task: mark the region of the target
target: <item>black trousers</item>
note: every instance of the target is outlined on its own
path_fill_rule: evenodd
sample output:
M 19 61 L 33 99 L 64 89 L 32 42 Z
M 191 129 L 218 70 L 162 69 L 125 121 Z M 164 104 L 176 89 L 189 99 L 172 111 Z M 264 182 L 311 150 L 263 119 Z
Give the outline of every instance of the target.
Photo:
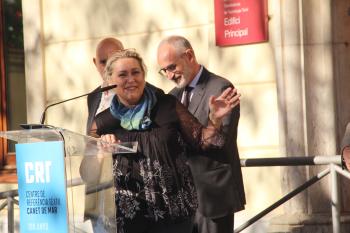
M 158 221 L 152 221 L 142 216 L 138 216 L 131 221 L 129 221 L 122 226 L 117 226 L 118 230 L 118 233 L 191 233 L 193 226 L 193 218 L 195 217 L 190 217 L 184 220 L 178 221 L 173 221 L 165 219 L 161 219 Z
M 231 213 L 223 217 L 212 219 L 214 218 L 208 218 L 204 216 L 197 211 L 194 220 L 194 225 L 192 233 L 233 233 L 234 231 L 233 226 L 234 228 L 234 213 Z

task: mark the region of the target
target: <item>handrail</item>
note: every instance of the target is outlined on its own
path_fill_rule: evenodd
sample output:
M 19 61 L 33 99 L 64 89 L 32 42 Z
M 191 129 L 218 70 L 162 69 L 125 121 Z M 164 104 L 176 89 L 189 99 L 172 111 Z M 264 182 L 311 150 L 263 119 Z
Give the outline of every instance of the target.
M 338 173 L 350 179 L 350 173 L 341 169 L 338 165 L 341 165 L 341 155 L 336 155 L 334 156 L 312 156 L 304 157 L 302 156 L 292 157 L 257 158 L 253 159 L 241 159 L 240 162 L 242 167 L 280 166 L 297 166 L 320 165 L 329 165 L 330 167 L 319 173 L 301 185 L 261 212 L 234 230 L 235 233 L 238 233 L 245 229 L 254 223 L 273 210 L 309 187 L 330 173 Z M 18 205 L 18 201 L 14 197 L 18 196 L 18 190 L 8 190 L 10 191 L 0 192 L 0 199 L 6 199 L 5 202 L 0 205 L 0 212 L 4 207 L 8 206 L 8 233 L 14 233 L 14 218 L 13 203 Z M 333 176 L 331 181 L 332 187 L 332 211 L 333 233 L 339 233 L 340 228 L 338 196 L 337 179 Z M 85 193 L 88 194 L 96 192 L 112 187 L 113 183 L 111 181 L 94 186 L 88 186 Z M 67 187 L 71 187 L 83 184 L 85 183 L 80 179 L 74 179 L 67 183 Z
M 18 196 L 18 191 L 17 189 L 15 190 L 10 190 L 2 192 L 0 192 L 0 199 L 6 199 L 7 197 L 12 196 L 10 197 Z
M 242 159 L 241 158 L 240 163 L 242 167 L 249 167 L 270 166 L 295 166 L 316 165 L 326 165 L 332 163 L 341 165 L 341 157 L 340 155 L 336 155 L 334 156 L 317 156 L 301 157 L 303 156 L 295 157 L 296 156 L 290 157 L 282 157 L 266 158 Z

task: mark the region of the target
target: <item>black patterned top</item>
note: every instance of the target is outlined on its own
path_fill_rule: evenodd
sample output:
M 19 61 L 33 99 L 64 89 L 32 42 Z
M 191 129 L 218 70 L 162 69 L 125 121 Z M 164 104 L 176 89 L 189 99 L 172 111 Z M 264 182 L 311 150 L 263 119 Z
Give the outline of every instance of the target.
M 183 105 L 170 95 L 158 93 L 157 102 L 151 113 L 152 124 L 150 129 L 141 131 L 128 131 L 120 127 L 120 122 L 112 116 L 108 109 L 95 117 L 98 135 L 114 133 L 120 141 L 138 141 L 138 150 L 136 154 L 121 154 L 113 156 L 113 169 L 116 192 L 115 198 L 117 209 L 117 226 L 121 229 L 125 223 L 130 221 L 137 216 L 141 215 L 153 221 L 160 219 L 180 220 L 193 215 L 197 207 L 196 194 L 191 173 L 186 162 L 187 147 L 193 150 L 205 150 L 214 147 L 222 147 L 224 142 L 223 135 L 219 133 L 213 128 L 204 128 L 187 110 Z

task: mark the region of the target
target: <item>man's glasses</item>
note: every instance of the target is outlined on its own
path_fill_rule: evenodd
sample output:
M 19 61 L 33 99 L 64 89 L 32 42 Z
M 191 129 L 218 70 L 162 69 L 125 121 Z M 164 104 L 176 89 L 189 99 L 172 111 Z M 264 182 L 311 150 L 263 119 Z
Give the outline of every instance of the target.
M 167 76 L 167 72 L 172 72 L 173 74 L 176 70 L 177 65 L 175 64 L 171 64 L 167 66 L 167 67 L 160 69 L 158 73 L 163 76 Z
M 176 64 L 179 59 L 183 57 L 184 53 L 185 55 L 187 51 L 184 52 L 179 56 L 175 62 L 171 64 L 166 67 L 159 70 L 158 73 L 163 76 L 165 77 L 167 76 L 167 72 L 176 73 L 177 64 Z

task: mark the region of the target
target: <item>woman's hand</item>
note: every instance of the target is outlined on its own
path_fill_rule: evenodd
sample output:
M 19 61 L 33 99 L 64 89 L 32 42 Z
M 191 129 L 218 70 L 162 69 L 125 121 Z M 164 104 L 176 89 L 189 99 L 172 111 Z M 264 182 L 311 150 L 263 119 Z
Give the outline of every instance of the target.
M 104 134 L 106 135 L 101 135 L 101 141 L 104 143 L 118 143 L 120 142 L 114 134 Z
M 241 94 L 237 93 L 237 89 L 229 87 L 222 92 L 222 94 L 217 97 L 211 96 L 209 100 L 209 107 L 210 111 L 209 118 L 212 123 L 215 127 L 215 128 L 219 128 L 221 125 L 222 119 L 231 112 L 232 109 L 237 106 L 240 102 L 240 98 Z
M 111 144 L 119 142 L 115 135 L 111 134 L 101 135 L 100 141 L 97 141 L 97 145 L 98 147 L 101 151 L 97 152 L 95 156 L 84 156 L 79 169 L 81 178 L 88 184 L 97 184 L 100 180 L 102 166 L 106 153 L 103 151 L 108 151 L 109 147 L 111 147 Z

